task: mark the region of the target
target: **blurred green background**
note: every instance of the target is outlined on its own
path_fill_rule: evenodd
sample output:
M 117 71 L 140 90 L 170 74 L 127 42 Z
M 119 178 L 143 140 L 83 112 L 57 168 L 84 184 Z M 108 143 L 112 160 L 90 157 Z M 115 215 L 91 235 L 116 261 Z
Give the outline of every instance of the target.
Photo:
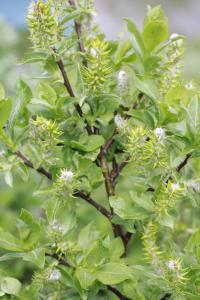
M 200 16 L 200 0 L 105 0 L 95 0 L 98 13 L 98 17 L 101 28 L 106 34 L 108 38 L 114 39 L 118 38 L 120 32 L 125 31 L 124 26 L 123 17 L 132 17 L 141 29 L 147 5 L 154 5 L 161 4 L 169 18 L 170 29 L 171 33 L 179 33 L 188 37 L 187 46 L 185 57 L 185 76 L 191 78 L 200 83 L 200 28 L 199 24 Z M 0 49 L 0 81 L 4 84 L 7 94 L 14 96 L 15 86 L 17 79 L 21 77 L 26 80 L 31 74 L 34 75 L 34 71 L 32 66 L 21 66 L 19 62 L 30 46 L 25 20 L 27 9 L 30 1 L 26 0 L 8 0 L 6 1 L 0 1 L 0 34 L 1 38 Z M 7 186 L 0 173 L 0 226 L 12 232 L 16 217 L 19 213 L 22 207 L 35 211 L 39 214 L 37 207 L 40 205 L 39 200 L 34 197 L 33 193 L 37 188 L 40 178 L 36 177 L 33 172 L 26 183 L 22 182 L 18 178 L 14 178 L 14 189 Z M 6 268 L 12 276 L 14 272 L 17 277 L 25 280 L 29 280 L 29 272 L 24 272 L 24 268 L 27 263 L 24 266 L 16 261 L 15 263 L 11 262 L 12 269 Z M 88 212 L 88 221 L 94 219 L 94 210 L 81 203 L 82 208 L 80 216 Z M 108 225 L 102 222 L 102 217 L 98 217 L 96 220 L 100 227 Z M 97 199 L 103 199 L 102 194 L 97 192 Z M 122 190 L 129 188 L 128 183 L 122 187 Z

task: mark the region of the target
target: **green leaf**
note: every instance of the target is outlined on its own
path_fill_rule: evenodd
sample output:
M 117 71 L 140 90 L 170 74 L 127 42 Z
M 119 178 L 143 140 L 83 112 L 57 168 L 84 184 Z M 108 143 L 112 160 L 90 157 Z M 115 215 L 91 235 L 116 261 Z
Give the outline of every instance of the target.
M 1 290 L 6 294 L 12 295 L 16 295 L 16 297 L 19 293 L 21 288 L 21 283 L 17 279 L 10 277 L 5 277 L 2 282 L 1 285 Z
M 91 247 L 89 247 L 83 262 L 84 266 L 88 267 L 89 268 L 93 268 L 105 263 L 106 258 L 110 257 L 109 256 L 109 250 L 105 247 L 104 246 L 101 240 L 94 242 Z
M 125 199 L 121 197 L 111 196 L 109 199 L 110 204 L 113 208 L 116 214 L 121 218 L 125 220 L 142 220 L 146 218 L 150 215 L 150 212 L 146 211 L 142 208 L 138 207 L 129 199 Z
M 97 239 L 99 236 L 99 232 L 96 231 L 94 227 L 94 223 L 92 222 L 91 222 L 81 230 L 78 236 L 78 244 L 81 248 L 86 250 L 93 241 L 97 240 Z
M 133 34 L 135 38 L 142 53 L 144 54 L 146 50 L 145 47 L 142 36 L 139 31 L 137 27 L 133 21 L 129 18 L 124 18 L 124 19 L 127 23 L 127 28 L 129 32 Z
M 96 279 L 96 278 L 89 270 L 82 268 L 78 268 L 75 273 L 76 278 L 77 278 L 80 283 L 80 284 L 83 289 L 87 289 L 92 286 L 94 282 Z
M 13 106 L 12 112 L 11 112 L 9 120 L 9 128 L 12 129 L 17 121 L 19 121 L 19 117 L 23 112 L 26 106 L 31 100 L 33 96 L 30 88 L 27 84 L 27 83 L 22 80 L 19 80 L 17 83 L 16 88 L 16 92 L 17 94 L 15 102 Z
M 138 90 L 142 92 L 148 96 L 152 99 L 154 100 L 158 100 L 159 98 L 159 93 L 154 81 L 153 81 L 149 79 L 144 77 L 140 77 L 134 76 L 135 84 Z
M 6 98 L 8 99 L 0 99 L 0 129 L 4 126 L 6 122 L 7 122 L 11 112 L 12 106 L 12 101 L 10 97 Z
M 19 219 L 20 220 L 25 224 L 25 228 L 21 227 L 20 228 L 20 233 L 24 244 L 24 248 L 27 250 L 32 250 L 35 246 L 39 239 L 40 239 L 41 229 L 40 225 L 38 224 L 32 214 L 28 211 L 24 209 L 22 209 L 21 212 Z
M 81 143 L 81 141 L 78 142 L 74 141 L 71 142 L 71 147 L 77 149 L 78 149 L 84 152 L 92 152 L 100 148 L 104 143 L 104 138 L 102 136 L 96 135 L 91 135 L 85 140 Z
M 130 268 L 122 262 L 115 263 L 113 262 L 104 265 L 99 268 L 95 273 L 96 276 L 99 281 L 104 284 L 107 285 L 117 284 L 126 280 L 129 279 L 133 278 L 132 272 L 131 268 Z
M 39 88 L 39 96 L 40 98 L 46 100 L 49 104 L 54 105 L 57 99 L 57 95 L 55 91 L 51 86 L 46 83 L 40 83 Z
M 113 239 L 110 243 L 109 249 L 110 255 L 110 260 L 112 261 L 119 260 L 124 253 L 124 245 L 121 238 L 118 237 L 118 238 Z
M 160 45 L 159 44 L 167 39 L 169 34 L 168 29 L 168 21 L 167 17 L 165 17 L 164 13 L 160 6 L 157 6 L 153 8 L 150 8 L 145 19 L 144 23 L 143 38 L 146 48 L 150 51 L 154 50 L 156 46 Z
M 12 172 L 8 171 L 4 173 L 4 177 L 6 184 L 12 188 L 13 188 L 13 177 Z
M 23 257 L 24 262 L 25 261 L 29 261 L 34 264 L 38 266 L 39 268 L 43 268 L 45 264 L 45 249 L 43 248 L 37 248 L 39 249 L 35 249 L 30 252 L 25 253 Z
M 0 82 L 0 99 L 5 99 L 5 90 L 2 84 Z
M 26 53 L 24 56 L 24 58 L 22 62 L 22 64 L 27 64 L 41 62 L 45 61 L 47 57 L 47 53 L 43 52 L 35 52 L 31 51 L 30 53 Z
M 8 232 L 7 232 L 1 228 L 0 229 L 0 248 L 5 249 L 10 251 L 23 252 L 23 247 L 20 241 L 13 236 L 13 235 Z
M 19 258 L 23 258 L 24 254 L 25 253 L 10 252 L 12 253 L 8 253 L 4 255 L 0 256 L 0 262 L 5 261 L 6 261 Z

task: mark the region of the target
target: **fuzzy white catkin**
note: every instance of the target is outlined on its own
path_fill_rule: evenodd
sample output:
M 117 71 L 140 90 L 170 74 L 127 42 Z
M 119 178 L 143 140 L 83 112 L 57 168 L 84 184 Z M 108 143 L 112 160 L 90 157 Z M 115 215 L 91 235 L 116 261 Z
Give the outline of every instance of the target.
M 118 86 L 119 94 L 122 95 L 126 92 L 127 86 L 127 80 L 128 80 L 126 72 L 123 70 L 121 70 L 118 74 Z
M 125 120 L 118 114 L 117 114 L 114 119 L 116 127 L 119 128 L 123 127 Z
M 1 150 L 0 153 L 0 157 L 3 157 L 5 155 L 5 151 L 3 150 Z
M 176 269 L 177 265 L 177 262 L 174 260 L 169 260 L 167 263 L 167 265 L 168 269 L 172 271 Z
M 55 219 L 52 224 L 52 229 L 58 232 L 62 232 L 62 227 L 61 223 L 57 220 Z
M 97 50 L 95 48 L 91 48 L 90 50 L 90 54 L 94 57 L 97 58 L 98 56 Z
M 63 170 L 62 170 L 60 175 L 60 179 L 65 181 L 68 182 L 72 182 L 74 175 L 74 173 L 70 170 L 65 169 Z
M 172 185 L 171 186 L 173 191 L 180 189 L 180 185 L 176 183 L 172 183 Z
M 194 85 L 192 81 L 191 81 L 187 83 L 186 82 L 185 87 L 186 89 L 190 90 L 194 89 Z
M 58 281 L 60 279 L 61 275 L 61 274 L 58 270 L 54 269 L 55 270 L 52 270 L 49 276 L 49 280 L 52 281 Z
M 196 180 L 192 180 L 188 182 L 187 181 L 186 185 L 194 190 L 194 191 L 199 192 L 200 192 L 200 183 L 195 181 Z
M 165 132 L 163 128 L 159 127 L 160 128 L 156 128 L 154 131 L 154 132 L 158 139 L 158 141 L 162 141 L 163 140 L 165 136 Z

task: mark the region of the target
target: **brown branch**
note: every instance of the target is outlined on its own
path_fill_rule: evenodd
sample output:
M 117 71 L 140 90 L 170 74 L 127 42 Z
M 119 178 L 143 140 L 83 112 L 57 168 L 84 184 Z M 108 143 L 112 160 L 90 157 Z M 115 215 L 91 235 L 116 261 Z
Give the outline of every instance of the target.
M 100 162 L 100 166 L 102 170 L 103 175 L 105 180 L 105 184 L 106 190 L 108 197 L 113 196 L 115 192 L 114 191 L 112 184 L 111 177 L 110 178 L 110 173 L 107 161 L 104 153 L 103 149 L 102 147 L 100 153 L 99 158 Z
M 52 174 L 44 169 L 43 167 L 38 167 L 40 168 L 35 169 L 31 161 L 28 160 L 20 151 L 16 151 L 14 154 L 20 158 L 26 166 L 37 171 L 39 173 L 43 175 L 49 179 L 50 180 L 52 180 Z
M 184 168 L 188 162 L 189 158 L 190 159 L 192 155 L 191 153 L 188 153 L 185 158 L 179 165 L 176 169 L 177 172 L 179 172 L 183 169 L 181 168 Z
M 59 59 L 56 59 L 56 62 L 61 73 L 63 78 L 63 82 L 66 89 L 69 94 L 72 98 L 75 98 L 75 94 L 74 93 L 68 77 L 67 75 L 63 61 L 60 57 Z M 74 105 L 80 117 L 83 117 L 83 113 L 80 105 L 78 103 Z M 86 129 L 89 135 L 93 134 L 92 130 L 87 121 L 86 120 L 84 121 L 86 125 Z M 55 48 L 53 47 L 52 46 L 52 50 L 55 55 L 57 55 L 57 52 Z
M 188 153 L 183 161 L 176 167 L 176 171 L 179 172 L 187 165 L 188 161 L 192 156 L 192 153 Z M 155 188 L 151 187 L 150 187 L 145 191 L 154 192 L 155 190 Z M 171 179 L 171 176 L 167 178 L 166 183 Z
M 110 197 L 115 195 L 115 192 L 114 187 L 112 182 L 112 178 L 110 173 L 108 163 L 106 159 L 106 153 L 108 153 L 104 150 L 108 147 L 107 146 L 102 147 L 98 158 L 99 158 L 99 166 L 101 167 L 103 176 L 104 176 L 104 180 L 106 191 L 109 200 Z M 116 237 L 121 237 L 122 240 L 124 245 L 125 251 L 126 254 L 127 245 L 123 231 L 121 225 L 116 224 L 112 223 L 113 230 L 115 238 Z M 114 211 L 112 207 L 110 205 L 111 214 L 112 218 L 114 215 Z
M 61 258 L 55 253 L 45 253 L 45 257 L 46 256 L 56 259 L 59 263 L 61 265 L 68 267 L 70 267 L 70 264 L 65 260 Z
M 128 163 L 129 162 L 129 158 L 127 158 L 127 159 L 118 165 L 115 165 L 111 173 L 112 184 L 115 188 L 116 183 L 116 179 L 117 179 L 121 172 Z
M 105 208 L 101 205 L 95 201 L 88 195 L 87 195 L 80 191 L 75 191 L 73 194 L 73 196 L 78 197 L 83 199 L 87 202 L 94 207 L 110 221 L 111 221 L 112 217 L 112 214 Z
M 122 293 L 112 286 L 109 285 L 108 284 L 107 289 L 117 296 L 120 300 L 131 300 L 131 299 L 123 295 Z
M 108 210 L 94 200 L 88 195 L 87 195 L 81 191 L 76 190 L 73 194 L 74 197 L 78 197 L 84 200 L 94 207 L 95 207 L 97 211 L 98 211 L 108 219 L 112 224 L 111 220 L 113 216 Z M 34 168 L 34 166 L 31 161 L 26 158 L 20 151 L 16 151 L 14 154 L 21 159 L 26 166 L 34 170 L 48 178 L 50 180 L 52 180 L 52 174 L 46 170 L 42 167 L 40 167 L 37 169 Z
M 82 38 L 82 27 L 81 23 L 80 23 L 75 20 L 74 23 L 76 34 L 77 36 L 79 49 L 81 53 L 85 54 L 85 49 L 84 44 Z M 75 0 L 69 0 L 69 4 L 73 7 L 75 8 L 76 7 Z M 86 68 L 88 66 L 87 61 L 84 56 L 83 60 L 83 64 Z
M 72 87 L 69 81 L 67 74 L 65 70 L 64 64 L 62 60 L 63 59 L 60 59 L 56 60 L 56 61 L 62 75 L 64 81 L 64 85 L 66 88 L 68 92 L 71 97 L 75 97 L 75 95 L 73 91 Z M 79 112 L 80 117 L 81 116 L 83 116 L 82 115 L 82 111 L 81 114 L 81 115 L 80 114 Z

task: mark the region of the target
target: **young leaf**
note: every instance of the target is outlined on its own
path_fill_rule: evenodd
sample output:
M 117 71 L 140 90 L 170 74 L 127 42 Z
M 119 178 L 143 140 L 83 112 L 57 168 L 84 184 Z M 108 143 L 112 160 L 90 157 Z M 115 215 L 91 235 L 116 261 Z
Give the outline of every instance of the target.
M 162 42 L 166 40 L 168 37 L 168 21 L 166 16 L 165 16 L 163 11 L 160 6 L 157 6 L 153 8 L 149 8 L 148 12 L 145 18 L 144 23 L 143 37 L 146 48 L 151 52 L 153 50 Z
M 11 112 L 12 106 L 12 101 L 10 97 L 6 99 L 0 99 L 0 129 L 2 129 L 2 128 L 8 120 L 9 117 Z
M 10 277 L 5 277 L 1 283 L 1 290 L 6 294 L 13 295 L 17 296 L 19 293 L 21 288 L 21 284 L 17 279 Z
M 121 262 L 115 262 L 117 263 L 111 262 L 113 263 L 109 263 L 102 266 L 95 272 L 95 274 L 98 280 L 102 283 L 106 285 L 110 285 L 117 284 L 133 277 L 131 269 L 123 263 Z
M 144 54 L 146 50 L 145 47 L 142 36 L 139 31 L 137 27 L 133 21 L 129 18 L 124 18 L 124 19 L 127 23 L 127 28 L 129 32 L 133 34 L 142 53 Z

